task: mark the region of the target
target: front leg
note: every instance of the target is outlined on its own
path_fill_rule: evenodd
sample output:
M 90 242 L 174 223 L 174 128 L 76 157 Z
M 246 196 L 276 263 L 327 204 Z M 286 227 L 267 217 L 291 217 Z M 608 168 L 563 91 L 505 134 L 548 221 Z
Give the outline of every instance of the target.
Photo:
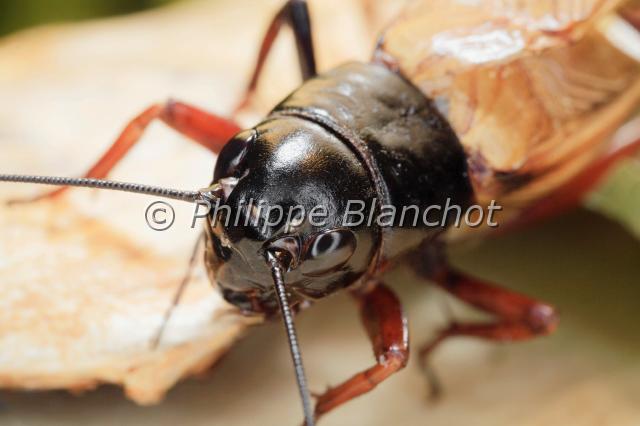
M 376 359 L 375 365 L 355 375 L 338 386 L 328 389 L 325 393 L 318 397 L 314 413 L 317 418 L 354 398 L 370 391 L 380 383 L 405 366 L 408 360 L 408 330 L 406 320 L 403 314 L 400 302 L 394 293 L 388 288 L 382 284 L 378 284 L 371 290 L 363 294 L 353 293 L 360 306 L 361 318 L 373 345 L 373 349 Z
M 140 140 L 148 126 L 154 121 L 159 120 L 178 132 L 186 136 L 215 154 L 219 153 L 228 140 L 242 129 L 232 120 L 215 115 L 185 103 L 174 101 L 169 101 L 164 103 L 151 105 L 128 123 L 114 143 L 110 147 L 82 177 L 101 179 L 106 177 L 110 172 Z M 11 203 L 22 203 L 33 202 L 43 199 L 50 199 L 58 196 L 69 188 L 62 187 L 57 189 L 29 199 L 12 200 Z

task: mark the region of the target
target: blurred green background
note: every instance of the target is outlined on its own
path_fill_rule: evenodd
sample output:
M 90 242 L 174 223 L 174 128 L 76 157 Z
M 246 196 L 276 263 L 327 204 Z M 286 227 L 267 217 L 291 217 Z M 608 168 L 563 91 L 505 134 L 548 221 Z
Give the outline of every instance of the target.
M 0 5 L 0 35 L 5 35 L 21 29 L 36 25 L 58 22 L 65 22 L 107 16 L 124 14 L 159 6 L 177 1 L 179 0 L 1 0 Z

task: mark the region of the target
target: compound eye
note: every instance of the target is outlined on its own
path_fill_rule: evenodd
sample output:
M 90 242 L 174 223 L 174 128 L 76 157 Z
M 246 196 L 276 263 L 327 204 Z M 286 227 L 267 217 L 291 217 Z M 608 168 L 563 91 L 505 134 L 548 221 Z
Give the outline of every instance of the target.
M 240 177 L 244 167 L 244 161 L 250 144 L 255 137 L 255 130 L 248 130 L 242 132 L 237 135 L 226 144 L 221 151 L 216 162 L 214 173 L 214 181 L 218 181 L 219 179 L 233 176 Z
M 351 257 L 355 251 L 357 243 L 355 234 L 351 230 L 345 229 L 336 229 L 321 232 L 313 235 L 305 245 L 300 266 L 301 273 L 308 276 L 318 276 L 339 270 Z

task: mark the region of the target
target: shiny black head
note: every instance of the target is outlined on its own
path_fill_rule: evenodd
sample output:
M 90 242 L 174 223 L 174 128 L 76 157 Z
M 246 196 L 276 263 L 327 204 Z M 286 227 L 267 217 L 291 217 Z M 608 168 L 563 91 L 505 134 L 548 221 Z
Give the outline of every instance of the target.
M 278 310 L 270 269 L 265 261 L 266 250 L 278 251 L 286 265 L 285 282 L 293 304 L 323 297 L 356 281 L 368 268 L 376 251 L 379 230 L 365 225 L 344 227 L 344 217 L 350 200 L 359 200 L 370 206 L 375 196 L 375 191 L 365 167 L 346 144 L 320 126 L 298 118 L 287 117 L 271 119 L 250 130 L 241 132 L 228 143 L 219 155 L 214 174 L 214 183 L 221 186 L 222 202 L 209 216 L 206 259 L 210 272 L 228 301 L 247 311 L 272 313 Z

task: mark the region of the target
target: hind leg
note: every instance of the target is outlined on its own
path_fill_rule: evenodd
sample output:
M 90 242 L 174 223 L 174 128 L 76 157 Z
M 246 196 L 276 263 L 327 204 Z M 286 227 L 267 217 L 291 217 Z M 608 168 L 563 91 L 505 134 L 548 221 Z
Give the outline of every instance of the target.
M 594 189 L 619 162 L 627 158 L 631 158 L 640 151 L 640 138 L 638 134 L 640 130 L 640 116 L 629 123 L 627 128 L 632 135 L 619 137 L 620 139 L 609 152 L 605 153 L 603 157 L 574 177 L 548 196 L 527 208 L 520 217 L 516 218 L 513 222 L 505 224 L 497 231 L 504 233 L 527 226 L 564 213 L 573 209 L 580 205 L 588 193 Z

